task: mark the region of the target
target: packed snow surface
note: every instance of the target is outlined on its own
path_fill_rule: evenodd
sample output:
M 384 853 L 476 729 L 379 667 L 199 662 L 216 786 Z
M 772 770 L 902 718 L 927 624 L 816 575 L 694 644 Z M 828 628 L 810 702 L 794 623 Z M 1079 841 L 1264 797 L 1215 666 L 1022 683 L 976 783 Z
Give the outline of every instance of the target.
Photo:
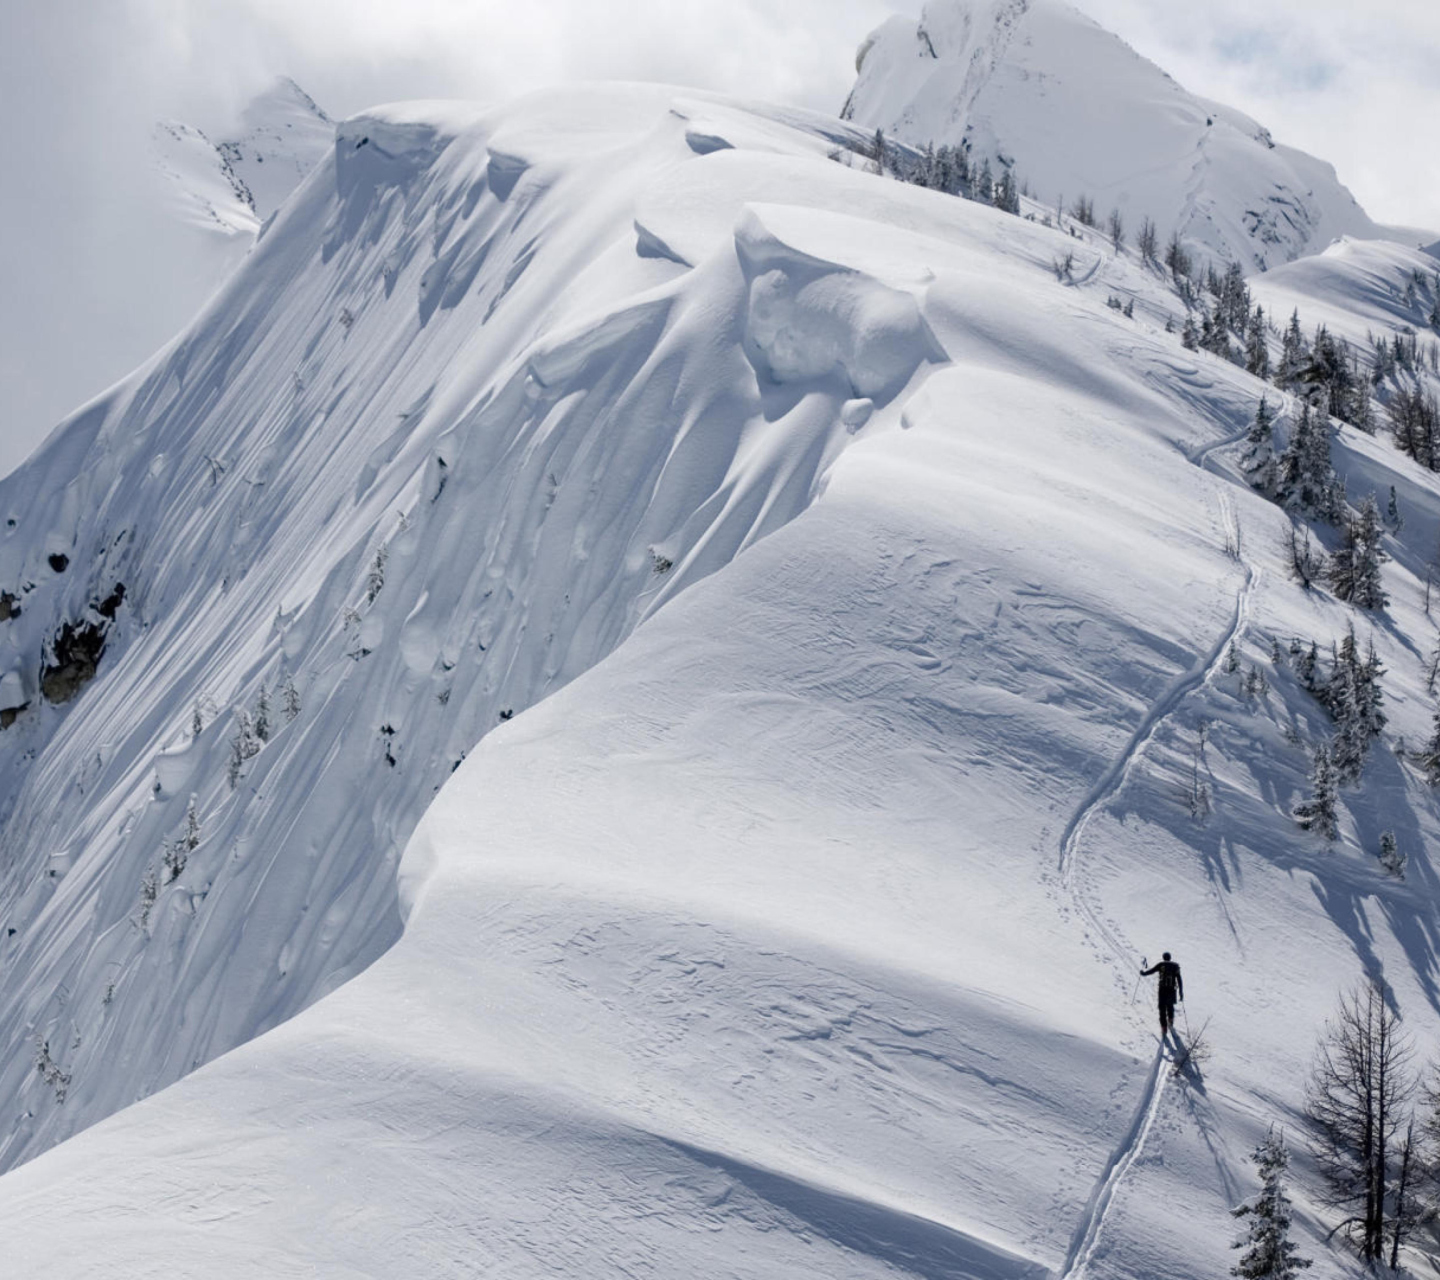
M 1275 142 L 1266 129 L 1238 111 L 1194 96 L 1112 34 L 1060 0 L 928 0 L 918 20 L 896 16 L 872 33 L 857 55 L 858 78 L 844 109 L 847 119 L 914 145 L 967 145 L 977 166 L 984 159 L 1013 168 L 1041 203 L 1069 211 L 1077 197 L 1089 196 L 1102 220 L 1115 208 L 1133 236 L 1143 218 L 1151 218 L 1163 239 L 1176 232 L 1194 251 L 1264 269 L 1324 248 L 1342 233 L 1370 238 L 1381 234 L 1326 162 Z
M 1334 451 L 1354 497 L 1399 478 L 1406 519 L 1384 571 L 1392 607 L 1373 620 L 1286 577 L 1286 515 L 1238 478 L 1235 451 L 1266 388 L 1231 364 L 1180 348 L 1177 297 L 1129 253 L 830 161 L 865 134 L 823 119 L 653 86 L 547 92 L 495 110 L 432 102 L 352 118 L 208 311 L 135 377 L 79 413 L 0 491 L 4 822 L 1 1230 L 16 1273 L 106 1277 L 413 1276 L 1214 1277 L 1232 1263 L 1230 1208 L 1255 1187 L 1247 1152 L 1273 1121 L 1292 1130 L 1315 1035 L 1341 987 L 1380 972 L 1425 1046 L 1437 1030 L 1435 801 L 1391 746 L 1429 733 L 1424 659 L 1435 643 L 1419 576 L 1440 532 L 1440 485 L 1381 441 L 1341 430 Z M 1338 638 L 1352 622 L 1382 656 L 1389 724 L 1329 846 L 1290 819 L 1327 718 L 1271 644 Z M 1158 1049 L 1140 961 L 1168 947 L 1185 968 L 1188 1020 L 1211 1054 L 1178 1077 Z M 1318 1277 L 1344 1275 L 1304 1159 L 1294 1167 L 1299 1236 Z M 1361 274 L 1276 282 L 1359 307 Z M 1405 881 L 1383 876 L 1373 854 L 1386 826 L 1411 858 Z M 78 634 L 104 641 L 90 679 L 78 657 Z

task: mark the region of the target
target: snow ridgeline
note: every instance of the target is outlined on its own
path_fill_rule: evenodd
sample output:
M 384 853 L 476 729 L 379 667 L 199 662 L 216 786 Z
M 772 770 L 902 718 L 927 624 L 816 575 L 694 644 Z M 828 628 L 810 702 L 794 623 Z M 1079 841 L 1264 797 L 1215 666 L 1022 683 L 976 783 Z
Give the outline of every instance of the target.
M 69 426 L 4 492 L 17 520 L 0 580 L 22 603 L 4 631 L 27 708 L 0 739 L 13 795 L 8 1092 L 23 1105 L 12 1163 L 304 1006 L 403 935 L 377 963 L 290 1021 L 0 1179 L 0 1219 L 15 1266 L 131 1279 L 162 1265 L 175 1275 L 729 1274 L 760 1277 L 1212 1276 L 1228 1265 L 1250 1149 L 1272 1121 L 1293 1118 L 1318 1025 L 1362 968 L 1383 972 L 1415 1031 L 1434 1040 L 1438 811 L 1423 777 L 1392 749 L 1429 727 L 1421 570 L 1440 529 L 1440 482 L 1380 438 L 1340 429 L 1333 456 L 1353 498 L 1395 482 L 1407 520 L 1387 538 L 1389 611 L 1368 616 L 1287 580 L 1287 515 L 1243 483 L 1237 450 L 1267 390 L 1287 430 L 1297 405 L 1231 363 L 1180 347 L 1176 295 L 1138 259 L 1086 242 L 1063 280 L 1051 268 L 1076 242 L 1042 226 L 827 161 L 858 136 L 815 120 L 656 89 L 607 88 L 543 95 L 490 114 L 433 106 L 389 109 L 342 125 L 335 155 L 280 216 L 241 276 L 176 347 Z M 1329 719 L 1284 655 L 1290 637 L 1335 640 L 1356 624 L 1381 659 L 1389 726 L 1343 803 L 1336 843 L 1300 832 L 1291 815 Z M 1140 954 L 1174 949 L 1216 1051 L 1202 1078 L 1175 1079 L 1155 1052 L 1150 1008 L 1132 1002 Z M 34 694 L 35 653 L 114 581 L 126 585 L 93 680 L 59 711 Z M 227 787 L 233 725 L 209 706 L 258 710 L 260 683 L 272 689 L 268 740 Z M 1318 1277 L 1345 1273 L 1304 1170 L 1295 1171 L 1299 1230 Z M 138 925 L 145 876 L 179 843 L 186 865 Z M 1411 856 L 1405 881 L 1387 876 L 1373 856 L 1384 826 Z M 1304 284 L 1339 312 L 1360 302 L 1349 274 Z M 408 845 L 394 899 L 398 846 L 466 750 Z

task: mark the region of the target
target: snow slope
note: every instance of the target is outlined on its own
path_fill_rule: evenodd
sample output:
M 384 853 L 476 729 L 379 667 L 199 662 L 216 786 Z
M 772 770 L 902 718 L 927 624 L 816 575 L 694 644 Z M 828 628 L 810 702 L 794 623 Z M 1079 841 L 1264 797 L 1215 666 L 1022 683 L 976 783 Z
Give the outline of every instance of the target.
M 1264 269 L 1322 249 L 1340 235 L 1374 238 L 1382 235 L 1325 162 L 1275 142 L 1261 125 L 1236 110 L 1193 96 L 1115 36 L 1060 0 L 928 0 L 918 21 L 895 16 L 871 34 L 857 55 L 858 78 L 845 107 L 845 118 L 914 145 L 967 144 L 973 155 L 1012 164 L 1037 198 L 1051 207 L 1089 195 L 1101 219 L 1118 208 L 1132 236 L 1144 217 L 1153 219 L 1163 240 L 1175 231 L 1199 254 Z
M 0 494 L 5 691 L 18 715 L 0 737 L 5 831 L 4 1159 L 0 1222 L 16 1270 L 79 1276 L 707 1275 L 852 1277 L 1213 1276 L 1230 1263 L 1231 1206 L 1254 1188 L 1245 1153 L 1273 1120 L 1291 1129 L 1315 1033 L 1342 985 L 1379 971 L 1425 1046 L 1437 1031 L 1435 802 L 1390 748 L 1428 732 L 1423 662 L 1434 642 L 1416 573 L 1440 534 L 1440 485 L 1381 441 L 1341 431 L 1335 453 L 1354 495 L 1395 476 L 1407 517 L 1385 571 L 1392 609 L 1374 621 L 1285 577 L 1285 516 L 1239 481 L 1233 457 L 1264 387 L 1163 330 L 1179 303 L 1133 256 L 825 159 L 861 136 L 808 116 L 661 88 L 608 86 L 542 94 L 496 110 L 423 103 L 357 116 L 192 330 L 111 395 L 83 409 Z M 1381 653 L 1390 723 L 1330 847 L 1290 821 L 1325 717 L 1270 645 L 1340 636 L 1352 620 Z M 1160 1055 L 1134 969 L 1165 946 L 1176 952 L 1211 1058 L 1181 1078 Z M 40 657 L 66 618 L 106 632 L 96 676 L 60 707 L 36 693 Z M 1320 1276 L 1348 1274 L 1298 1161 L 1299 1232 Z M 230 707 L 256 712 L 263 682 L 275 731 L 228 786 Z M 161 868 L 161 843 L 183 840 L 192 795 L 200 837 L 173 881 Z M 1412 860 L 1404 882 L 1382 876 L 1372 853 L 1387 826 Z M 1189 812 L 1197 778 L 1213 811 Z M 1076 251 L 1069 284 L 1051 266 Z

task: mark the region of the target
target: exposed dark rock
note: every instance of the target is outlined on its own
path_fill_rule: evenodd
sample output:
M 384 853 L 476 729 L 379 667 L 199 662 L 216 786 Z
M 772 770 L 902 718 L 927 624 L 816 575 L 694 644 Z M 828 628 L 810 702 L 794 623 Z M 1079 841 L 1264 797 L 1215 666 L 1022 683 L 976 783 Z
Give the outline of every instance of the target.
M 95 677 L 100 659 L 103 654 L 108 631 L 125 594 L 124 585 L 117 583 L 109 596 L 99 603 L 92 605 L 91 616 L 76 622 L 63 622 L 50 647 L 50 654 L 41 672 L 41 690 L 45 699 L 53 704 L 62 704 L 69 701 Z
M 0 709 L 0 730 L 7 729 L 13 725 L 21 713 L 28 708 L 29 703 L 23 703 L 18 706 Z
M 48 562 L 51 568 L 57 573 L 63 573 L 69 565 L 69 558 L 62 553 L 53 553 L 48 556 Z
M 7 591 L 0 591 L 0 621 L 6 621 L 14 617 L 18 617 L 22 613 L 18 597 Z
M 102 601 L 92 606 L 99 615 L 108 619 L 113 619 L 119 607 L 123 602 L 125 594 L 125 587 L 123 583 L 117 583 L 111 593 Z

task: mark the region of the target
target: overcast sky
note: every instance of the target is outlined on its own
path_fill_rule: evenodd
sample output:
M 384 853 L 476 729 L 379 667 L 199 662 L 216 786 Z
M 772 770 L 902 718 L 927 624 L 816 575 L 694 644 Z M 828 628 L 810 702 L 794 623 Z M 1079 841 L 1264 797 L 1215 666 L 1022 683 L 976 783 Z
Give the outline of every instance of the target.
M 65 413 L 137 364 L 180 327 L 197 304 L 195 247 L 157 217 L 157 189 L 146 158 L 150 127 L 162 115 L 221 129 L 242 102 L 280 74 L 289 74 L 335 117 L 397 98 L 459 96 L 493 99 L 569 78 L 621 77 L 666 80 L 837 111 L 852 81 L 854 48 L 889 12 L 919 13 L 918 0 L 397 0 L 0 0 L 0 232 L 5 246 L 0 311 L 0 471 L 7 470 Z M 1440 2 L 1422 0 L 1209 0 L 1195 7 L 1172 0 L 1076 0 L 1193 90 L 1244 109 L 1270 127 L 1276 138 L 1326 157 L 1376 219 L 1440 228 L 1440 183 L 1427 130 L 1440 113 Z

